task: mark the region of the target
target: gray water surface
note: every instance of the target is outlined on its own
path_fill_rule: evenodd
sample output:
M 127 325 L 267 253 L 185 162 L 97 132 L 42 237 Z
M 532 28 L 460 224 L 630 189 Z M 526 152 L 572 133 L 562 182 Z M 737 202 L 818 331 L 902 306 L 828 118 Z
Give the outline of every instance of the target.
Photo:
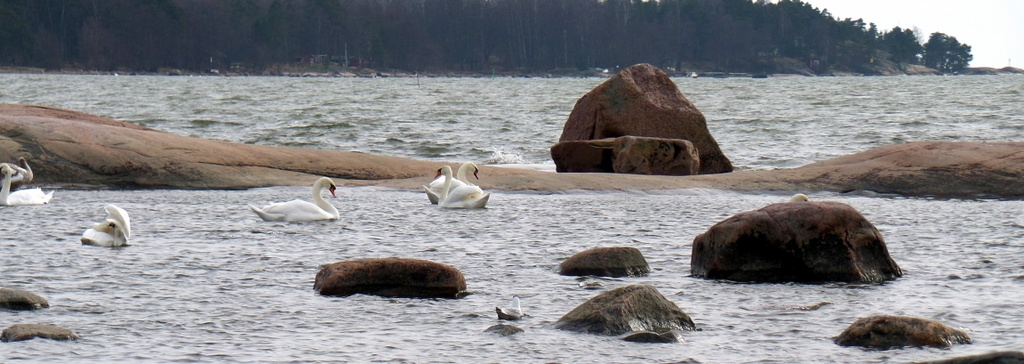
M 688 277 L 693 237 L 731 215 L 789 199 L 789 193 L 739 193 L 711 190 L 625 191 L 578 192 L 547 194 L 494 191 L 486 210 L 443 210 L 429 204 L 423 192 L 368 187 L 342 188 L 332 202 L 343 214 L 339 221 L 294 224 L 261 222 L 246 206 L 310 197 L 309 187 L 280 187 L 235 191 L 144 190 L 56 191 L 50 205 L 0 208 L 0 287 L 29 290 L 48 298 L 51 308 L 32 312 L 0 311 L 0 326 L 43 322 L 73 329 L 83 338 L 75 343 L 42 340 L 0 344 L 2 362 L 171 362 L 665 362 L 691 360 L 707 363 L 766 362 L 908 362 L 1022 348 L 1024 319 L 1024 200 L 946 200 L 866 194 L 837 194 L 805 191 L 814 200 L 834 200 L 852 205 L 879 229 L 906 276 L 884 284 L 745 284 Z M 591 79 L 420 79 L 338 79 L 135 77 L 0 75 L 0 101 L 50 105 L 89 112 L 180 134 L 252 143 L 352 150 L 451 162 L 496 158 L 493 163 L 551 163 L 547 154 L 575 100 L 601 80 Z M 1024 77 L 943 77 L 719 79 L 676 80 L 685 94 L 707 115 L 711 130 L 729 157 L 742 169 L 784 168 L 906 140 L 1023 140 L 1020 95 Z M 556 319 L 600 292 L 628 284 L 650 284 L 688 313 L 703 331 L 681 333 L 678 344 L 640 344 L 553 329 Z M 321 297 L 311 289 L 320 265 L 351 259 L 392 256 L 426 259 L 455 266 L 465 275 L 471 295 L 459 300 L 392 299 L 371 296 Z M 857 318 L 877 314 L 920 316 L 968 330 L 975 343 L 946 349 L 908 348 L 881 351 L 836 346 L 831 340 Z M 629 278 L 563 277 L 556 273 L 561 260 L 594 246 L 634 246 L 643 253 L 653 270 L 649 276 Z M 112 202 L 131 214 L 134 246 L 116 249 L 80 245 L 81 232 L 104 217 L 103 205 Z M 517 294 L 529 318 L 516 323 L 526 331 L 506 338 L 482 331 L 497 322 L 493 307 L 505 305 Z M 582 289 L 580 282 L 601 282 L 600 289 Z M 471 126 L 486 126 L 488 134 L 470 132 Z

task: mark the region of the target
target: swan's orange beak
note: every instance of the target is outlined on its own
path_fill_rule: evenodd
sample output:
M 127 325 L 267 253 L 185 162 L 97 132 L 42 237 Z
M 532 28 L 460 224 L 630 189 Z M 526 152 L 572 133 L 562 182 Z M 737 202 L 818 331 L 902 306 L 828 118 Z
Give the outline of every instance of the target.
M 335 192 L 336 190 L 336 186 L 332 184 L 331 186 L 330 184 L 329 190 L 332 196 L 336 198 L 337 197 Z
M 478 173 L 479 171 L 479 169 L 475 168 L 473 174 L 476 179 L 479 179 Z
M 441 176 L 442 174 L 442 168 L 439 168 L 436 173 L 434 177 L 435 179 Z

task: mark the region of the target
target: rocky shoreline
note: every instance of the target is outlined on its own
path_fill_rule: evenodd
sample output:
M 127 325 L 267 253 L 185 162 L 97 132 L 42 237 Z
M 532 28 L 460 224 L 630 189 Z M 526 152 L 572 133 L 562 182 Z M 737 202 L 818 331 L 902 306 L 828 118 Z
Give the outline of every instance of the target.
M 372 154 L 291 147 L 260 146 L 186 137 L 75 111 L 32 105 L 0 104 L 0 161 L 14 161 L 24 156 L 35 171 L 36 183 L 58 188 L 78 189 L 129 188 L 239 189 L 281 185 L 309 185 L 320 176 L 327 176 L 346 186 L 379 186 L 402 189 L 418 189 L 432 179 L 441 163 Z M 554 173 L 523 168 L 490 168 L 483 165 L 479 186 L 489 190 L 553 192 L 579 190 L 664 190 L 697 188 L 741 191 L 830 192 L 870 191 L 887 194 L 957 198 L 1023 198 L 1024 192 L 1024 142 L 950 142 L 922 141 L 883 146 L 847 156 L 822 161 L 791 169 L 762 170 L 688 176 L 661 176 L 601 173 Z

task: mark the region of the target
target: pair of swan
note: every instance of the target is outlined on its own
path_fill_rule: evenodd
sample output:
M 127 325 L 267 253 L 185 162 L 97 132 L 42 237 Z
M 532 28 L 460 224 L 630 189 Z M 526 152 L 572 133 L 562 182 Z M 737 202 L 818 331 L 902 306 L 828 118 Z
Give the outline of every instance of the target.
M 21 169 L 8 163 L 2 163 L 0 166 L 0 171 L 3 175 L 3 181 L 2 190 L 0 190 L 0 205 L 16 206 L 17 205 L 39 205 L 48 203 L 52 197 L 53 191 L 45 193 L 39 188 L 25 189 L 11 192 L 11 187 L 14 180 L 15 168 Z M 31 180 L 31 175 L 25 173 L 23 169 L 16 172 L 22 175 L 20 181 Z
M 486 193 L 478 186 L 466 183 L 456 186 L 452 174 L 452 170 L 450 166 L 446 165 L 438 170 L 437 176 L 443 176 L 444 182 L 441 188 L 438 198 L 438 205 L 443 208 L 484 208 L 489 198 L 490 193 Z
M 475 185 L 467 180 L 467 173 L 472 169 L 473 176 L 477 179 L 479 179 L 478 173 L 480 169 L 472 162 L 464 162 L 459 168 L 457 172 L 456 179 L 452 181 L 452 188 L 467 185 Z M 439 202 L 441 193 L 445 183 L 445 179 L 440 172 L 435 177 L 435 179 L 431 181 L 429 185 L 423 186 L 426 192 L 428 198 L 432 204 L 438 204 Z
M 322 177 L 314 183 L 312 190 L 313 203 L 298 199 L 291 201 L 271 204 L 262 208 L 259 208 L 250 204 L 250 209 L 256 213 L 259 217 L 265 221 L 275 221 L 296 222 L 326 220 L 335 220 L 339 219 L 340 215 L 338 210 L 321 196 L 321 191 L 326 187 L 332 196 L 336 197 L 336 185 L 330 178 Z
M 105 209 L 108 215 L 105 221 L 95 224 L 84 232 L 81 238 L 81 244 L 111 247 L 117 247 L 130 245 L 131 230 L 130 223 L 130 219 L 126 211 L 114 205 L 106 205 Z

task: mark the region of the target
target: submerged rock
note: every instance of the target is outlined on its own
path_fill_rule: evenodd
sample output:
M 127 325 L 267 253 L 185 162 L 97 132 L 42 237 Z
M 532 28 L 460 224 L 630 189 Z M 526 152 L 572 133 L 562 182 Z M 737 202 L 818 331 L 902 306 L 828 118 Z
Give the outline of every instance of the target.
M 600 294 L 585 302 L 560 318 L 556 323 L 556 328 L 576 332 L 609 335 L 618 335 L 635 331 L 644 331 L 663 332 L 673 330 L 697 330 L 696 326 L 687 314 L 674 303 L 663 296 L 651 285 L 631 285 L 614 289 Z
M 484 330 L 484 332 L 492 333 L 496 333 L 502 336 L 508 336 L 523 332 L 524 330 L 514 325 L 508 324 L 497 324 L 499 325 L 494 325 Z
M 625 335 L 622 339 L 625 341 L 641 343 L 673 343 L 679 341 L 675 334 L 671 331 L 660 332 L 646 331 L 637 331 Z
M 1024 364 L 1024 352 L 1016 351 L 1002 351 L 990 353 L 958 357 L 933 361 L 921 362 L 918 364 Z
M 697 277 L 757 282 L 818 282 L 833 281 L 856 282 L 881 282 L 902 276 L 902 271 L 890 256 L 880 232 L 857 211 L 849 205 L 837 202 L 776 203 L 754 211 L 740 213 L 716 224 L 694 239 L 691 257 L 691 274 Z
M 46 299 L 29 291 L 13 289 L 0 288 L 0 308 L 15 310 L 33 310 L 37 309 L 48 308 L 49 305 Z
M 402 258 L 371 258 L 338 262 L 327 265 L 319 271 L 315 278 L 314 289 L 323 295 L 346 296 L 354 294 L 368 294 L 389 297 L 434 298 L 458 298 L 466 289 L 466 282 L 461 272 L 452 266 L 425 260 Z
M 69 329 L 53 325 L 41 324 L 15 324 L 3 330 L 0 334 L 0 341 L 5 342 L 11 342 L 28 340 L 36 338 L 44 338 L 56 340 L 76 340 L 80 338 L 76 333 Z
M 967 333 L 962 330 L 958 330 L 933 320 L 915 317 L 901 316 L 880 315 L 861 318 L 853 323 L 834 339 L 835 343 L 842 346 L 859 346 L 883 349 L 906 346 L 947 348 L 956 344 L 972 344 L 971 340 Z

